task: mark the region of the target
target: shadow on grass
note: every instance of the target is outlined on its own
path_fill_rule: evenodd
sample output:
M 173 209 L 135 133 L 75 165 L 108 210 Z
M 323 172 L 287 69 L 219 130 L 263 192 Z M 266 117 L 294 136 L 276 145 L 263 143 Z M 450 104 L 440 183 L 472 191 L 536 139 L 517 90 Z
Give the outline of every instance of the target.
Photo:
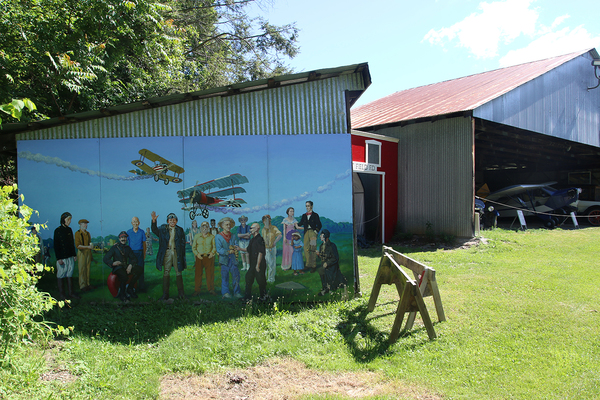
M 133 303 L 126 305 L 111 303 L 81 303 L 54 309 L 48 312 L 45 319 L 65 327 L 74 326 L 74 335 L 100 338 L 115 343 L 125 344 L 154 343 L 169 335 L 175 330 L 183 326 L 207 324 L 221 322 L 241 317 L 246 311 L 242 304 L 221 302 L 195 304 L 185 300 L 167 304 L 161 302 Z
M 381 314 L 369 313 L 367 309 L 368 304 L 362 304 L 352 309 L 348 310 L 344 310 L 342 315 L 343 321 L 337 325 L 337 329 L 342 335 L 351 353 L 357 362 L 364 363 L 368 363 L 388 353 L 392 344 L 389 343 L 389 337 L 392 327 L 391 322 L 388 330 L 383 330 L 376 327 L 373 322 L 382 318 L 389 317 L 393 321 L 395 315 L 395 311 L 385 313 Z M 405 338 L 415 337 L 421 334 L 425 327 L 407 331 L 402 331 L 396 344 L 400 341 Z M 414 349 L 422 346 L 428 342 L 426 339 L 418 342 L 405 343 L 401 344 L 403 349 Z M 379 305 L 377 307 L 398 303 L 395 301 Z
M 274 315 L 283 310 L 291 314 L 297 313 L 318 306 L 320 302 L 277 303 L 271 302 L 215 301 L 200 301 L 188 298 L 181 300 L 176 300 L 169 304 L 158 301 L 146 302 L 133 302 L 126 304 L 112 302 L 88 303 L 82 302 L 60 308 L 56 307 L 45 314 L 46 321 L 65 327 L 74 327 L 73 336 L 93 337 L 111 342 L 125 345 L 146 343 L 153 344 L 168 336 L 177 329 L 187 326 L 200 326 L 230 321 L 254 315 Z

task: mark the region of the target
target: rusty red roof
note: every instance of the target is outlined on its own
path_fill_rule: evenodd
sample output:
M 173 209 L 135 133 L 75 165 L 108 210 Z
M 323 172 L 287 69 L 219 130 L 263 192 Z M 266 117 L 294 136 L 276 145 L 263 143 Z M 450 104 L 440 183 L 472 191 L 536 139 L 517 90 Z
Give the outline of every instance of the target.
M 357 129 L 395 123 L 414 119 L 431 117 L 472 110 L 565 63 L 589 51 L 589 49 L 560 56 L 504 68 L 433 84 L 400 91 L 356 108 L 351 111 L 352 128 Z

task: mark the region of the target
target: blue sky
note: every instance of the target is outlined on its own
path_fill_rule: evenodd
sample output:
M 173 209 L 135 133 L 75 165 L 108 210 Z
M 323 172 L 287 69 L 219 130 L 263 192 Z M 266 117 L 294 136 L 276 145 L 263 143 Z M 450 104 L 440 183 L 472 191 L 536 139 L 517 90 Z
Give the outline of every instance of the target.
M 179 224 L 185 228 L 192 225 L 187 213 L 182 210 L 176 191 L 201 183 L 235 173 L 245 175 L 250 181 L 243 185 L 247 192 L 237 195 L 248 203 L 239 208 L 224 208 L 210 212 L 210 218 L 221 219 L 225 210 L 236 221 L 242 213 L 249 217 L 250 222 L 258 220 L 265 214 L 284 216 L 288 206 L 294 207 L 298 218 L 305 210 L 305 200 L 312 200 L 318 213 L 337 222 L 350 222 L 352 213 L 350 134 L 331 135 L 193 137 L 137 138 L 24 141 L 18 142 L 20 191 L 24 196 L 24 203 L 41 214 L 32 218 L 32 222 L 48 222 L 48 229 L 41 232 L 43 239 L 48 238 L 59 223 L 61 214 L 66 210 L 73 214 L 72 230 L 78 230 L 77 221 L 83 217 L 90 221 L 88 229 L 93 236 L 114 234 L 129 229 L 132 215 L 139 216 L 142 229 L 150 226 L 152 210 L 159 214 L 159 224 L 165 223 L 167 214 L 174 212 L 179 216 Z M 145 148 L 185 168 L 181 184 L 156 182 L 152 179 L 130 180 L 135 176 L 127 171 L 136 168 L 130 161 L 139 159 L 138 150 Z M 198 222 L 205 220 L 198 215 Z M 306 161 L 309 153 L 311 162 Z
M 529 0 L 483 1 L 455 0 L 440 1 L 424 0 L 416 1 L 372 0 L 368 2 L 353 0 L 303 0 L 273 0 L 271 6 L 255 7 L 255 13 L 276 24 L 295 23 L 301 31 L 299 36 L 300 54 L 288 63 L 297 72 L 368 62 L 373 82 L 354 107 L 367 103 L 398 91 L 581 50 L 600 47 L 599 2 L 589 0 L 565 1 Z

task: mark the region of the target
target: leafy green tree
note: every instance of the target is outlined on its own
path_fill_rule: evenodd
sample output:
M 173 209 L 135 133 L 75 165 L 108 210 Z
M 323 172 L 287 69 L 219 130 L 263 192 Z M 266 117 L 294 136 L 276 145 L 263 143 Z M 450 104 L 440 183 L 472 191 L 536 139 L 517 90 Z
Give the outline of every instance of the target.
M 24 98 L 26 99 L 14 99 L 9 103 L 4 104 L 0 104 L 0 110 L 11 117 L 15 119 L 20 120 L 24 109 L 27 108 L 31 112 L 37 109 L 35 105 L 30 99 Z M 0 124 L 2 124 L 2 119 L 0 116 Z
M 274 26 L 259 18 L 250 18 L 247 14 L 248 7 L 259 0 L 166 0 L 162 4 L 155 0 L 22 0 L 0 1 L 0 103 L 15 97 L 33 99 L 39 110 L 28 119 L 60 116 L 75 112 L 100 109 L 115 105 L 178 92 L 190 91 L 288 72 L 282 60 L 297 54 L 297 29 L 292 25 Z
M 37 239 L 28 233 L 28 221 L 33 211 L 25 205 L 17 206 L 14 201 L 10 199 L 10 195 L 17 190 L 17 186 L 3 186 L 0 190 L 0 346 L 0 366 L 11 366 L 11 351 L 17 346 L 41 341 L 45 341 L 55 333 L 69 333 L 68 329 L 61 327 L 54 328 L 43 320 L 42 315 L 57 303 L 49 294 L 38 291 L 36 284 L 43 270 L 43 266 L 34 262 L 34 256 L 39 250 Z
M 8 185 L 16 184 L 16 159 L 9 154 L 1 153 L 0 156 L 0 186 Z M 12 99 L 11 103 L 0 104 L 0 111 L 8 115 L 9 120 L 12 119 L 20 120 L 24 109 L 26 108 L 31 112 L 35 110 L 36 108 L 35 104 L 29 99 Z M 0 129 L 3 120 L 0 115 Z

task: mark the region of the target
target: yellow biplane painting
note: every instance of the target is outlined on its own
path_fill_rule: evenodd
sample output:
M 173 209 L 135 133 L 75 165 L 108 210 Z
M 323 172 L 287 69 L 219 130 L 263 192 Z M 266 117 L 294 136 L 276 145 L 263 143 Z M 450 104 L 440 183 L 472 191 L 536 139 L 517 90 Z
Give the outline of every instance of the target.
M 180 175 L 184 172 L 183 168 L 160 156 L 146 149 L 141 149 L 138 153 L 142 156 L 138 159 L 130 162 L 140 169 L 136 170 L 130 170 L 129 172 L 139 175 L 153 175 L 156 182 L 162 180 L 166 186 L 170 182 L 178 183 L 182 182 Z M 154 163 L 153 167 L 145 163 L 145 159 L 147 159 Z M 170 170 L 174 175 L 167 174 Z

